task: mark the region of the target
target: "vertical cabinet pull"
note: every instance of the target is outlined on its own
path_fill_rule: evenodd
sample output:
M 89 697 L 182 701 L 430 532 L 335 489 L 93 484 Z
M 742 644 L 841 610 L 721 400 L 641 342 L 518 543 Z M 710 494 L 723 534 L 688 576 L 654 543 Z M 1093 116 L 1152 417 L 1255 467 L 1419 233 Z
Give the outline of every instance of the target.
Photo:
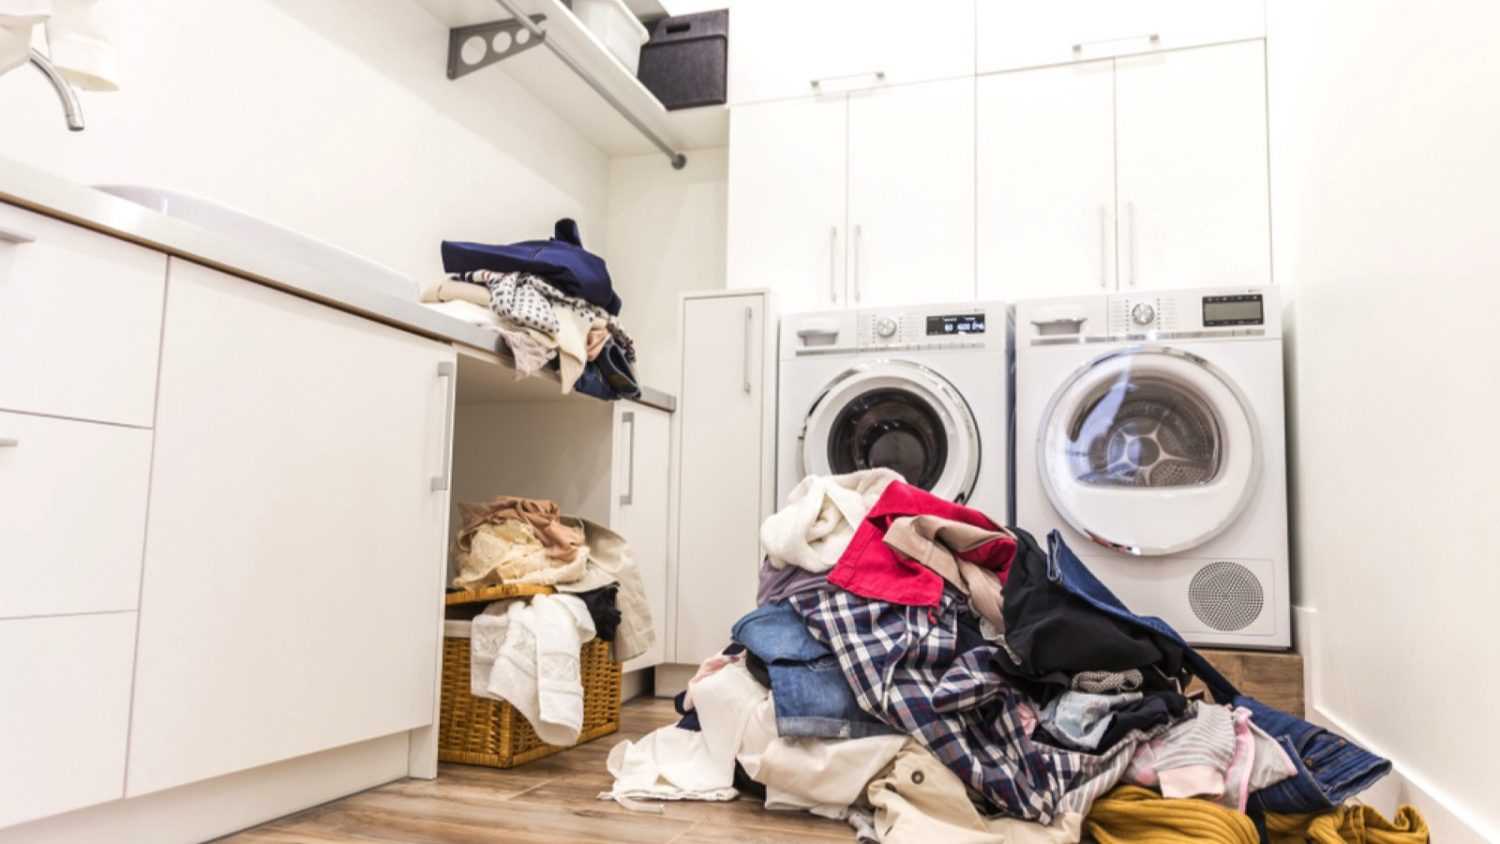
M 1137 283 L 1136 265 L 1137 261 L 1137 240 L 1135 207 L 1133 202 L 1126 202 L 1127 240 L 1129 249 L 1128 272 L 1128 286 L 1134 288 Z
M 21 245 L 35 242 L 36 238 L 32 235 L 21 230 L 0 226 L 0 243 L 7 243 L 15 245 Z
M 838 296 L 837 285 L 837 265 L 836 256 L 838 232 L 838 227 L 833 225 L 830 229 L 829 252 L 829 284 L 830 302 L 836 305 Z
M 0 448 L 11 448 L 19 446 L 19 440 L 15 438 L 2 435 L 0 435 Z
M 453 382 L 455 375 L 455 363 L 448 361 L 438 362 L 437 377 L 445 381 L 445 412 L 443 430 L 443 445 L 440 457 L 442 473 L 431 478 L 430 489 L 434 492 L 449 490 L 451 482 L 451 455 L 453 436 L 456 388 Z
M 858 304 L 861 300 L 860 256 L 862 244 L 862 225 L 856 225 L 854 229 L 853 250 L 853 266 L 852 270 L 854 301 Z
M 627 448 L 627 484 L 625 492 L 619 496 L 619 506 L 631 506 L 633 502 L 636 427 L 634 411 L 626 411 L 621 414 L 621 425 L 630 425 L 630 431 Z
M 745 312 L 743 354 L 743 380 L 742 384 L 743 392 L 747 395 L 752 393 L 751 374 L 752 334 L 753 318 L 753 308 L 746 305 Z
M 1109 265 L 1108 254 L 1108 245 L 1109 241 L 1108 230 L 1108 212 L 1106 206 L 1102 204 L 1099 207 L 1100 246 L 1100 272 L 1099 281 L 1101 289 L 1108 289 L 1108 269 Z

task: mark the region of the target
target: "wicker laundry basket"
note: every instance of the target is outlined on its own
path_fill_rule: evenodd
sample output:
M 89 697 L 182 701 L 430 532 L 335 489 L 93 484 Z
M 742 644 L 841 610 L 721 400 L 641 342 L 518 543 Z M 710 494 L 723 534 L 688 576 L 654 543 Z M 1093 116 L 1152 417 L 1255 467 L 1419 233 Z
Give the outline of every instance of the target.
M 527 720 L 508 703 L 474 696 L 470 693 L 470 639 L 450 636 L 444 638 L 441 707 L 439 730 L 439 760 L 499 768 L 511 768 L 569 749 L 543 743 Z M 581 646 L 580 663 L 584 702 L 583 724 L 577 745 L 616 732 L 620 726 L 621 688 L 621 665 L 613 660 L 609 643 L 595 639 Z M 445 601 L 451 606 L 553 593 L 547 586 L 494 586 L 475 591 L 449 594 Z

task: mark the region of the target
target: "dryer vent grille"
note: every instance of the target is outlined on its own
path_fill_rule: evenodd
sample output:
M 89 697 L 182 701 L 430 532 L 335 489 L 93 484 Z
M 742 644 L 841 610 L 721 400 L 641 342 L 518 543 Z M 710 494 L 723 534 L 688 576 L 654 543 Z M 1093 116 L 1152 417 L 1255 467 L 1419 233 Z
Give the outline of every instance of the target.
M 1250 569 L 1236 562 L 1220 561 L 1207 565 L 1195 574 L 1189 586 L 1189 600 L 1191 608 L 1199 620 L 1213 629 L 1226 632 L 1242 630 L 1257 619 L 1264 607 L 1264 593 L 1260 581 Z

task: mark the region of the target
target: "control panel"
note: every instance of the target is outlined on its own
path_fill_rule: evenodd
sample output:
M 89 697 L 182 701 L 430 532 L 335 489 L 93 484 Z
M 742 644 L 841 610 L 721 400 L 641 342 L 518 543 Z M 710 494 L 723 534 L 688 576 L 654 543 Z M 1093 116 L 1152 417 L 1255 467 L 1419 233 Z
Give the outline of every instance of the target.
M 950 308 L 884 309 L 858 312 L 856 325 L 857 345 L 862 348 L 898 348 L 913 349 L 984 346 L 994 342 L 1003 342 L 1005 331 L 1003 307 L 987 307 L 970 304 L 954 306 Z

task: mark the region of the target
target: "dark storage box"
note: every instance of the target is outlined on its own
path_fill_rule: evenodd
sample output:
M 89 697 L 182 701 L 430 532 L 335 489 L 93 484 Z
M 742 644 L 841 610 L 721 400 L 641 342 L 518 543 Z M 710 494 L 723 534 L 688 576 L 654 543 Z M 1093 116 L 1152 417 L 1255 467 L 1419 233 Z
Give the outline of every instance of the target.
M 647 25 L 651 37 L 641 49 L 638 78 L 669 110 L 727 103 L 728 9 L 660 19 Z

